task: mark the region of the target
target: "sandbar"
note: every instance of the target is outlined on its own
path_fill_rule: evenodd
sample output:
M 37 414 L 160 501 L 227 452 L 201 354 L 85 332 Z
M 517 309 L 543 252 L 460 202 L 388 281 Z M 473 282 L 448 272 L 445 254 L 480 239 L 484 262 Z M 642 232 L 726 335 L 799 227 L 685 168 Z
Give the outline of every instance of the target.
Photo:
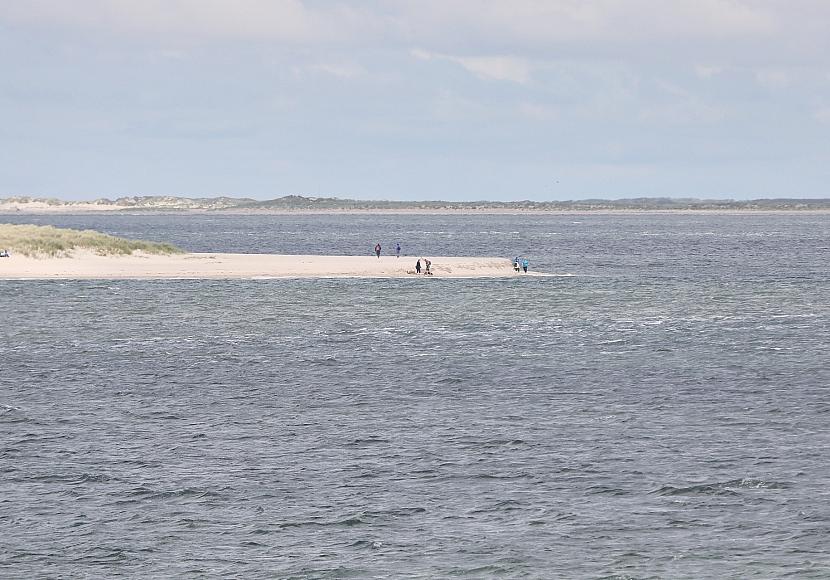
M 195 253 L 160 255 L 137 252 L 124 256 L 103 256 L 87 251 L 75 251 L 71 255 L 62 257 L 31 257 L 15 254 L 8 258 L 0 258 L 0 279 L 251 279 L 284 278 L 502 278 L 539 275 L 532 271 L 527 274 L 514 272 L 510 259 L 495 257 L 430 257 L 432 276 L 416 275 L 415 268 L 417 257 L 373 256 L 289 255 L 263 254 Z

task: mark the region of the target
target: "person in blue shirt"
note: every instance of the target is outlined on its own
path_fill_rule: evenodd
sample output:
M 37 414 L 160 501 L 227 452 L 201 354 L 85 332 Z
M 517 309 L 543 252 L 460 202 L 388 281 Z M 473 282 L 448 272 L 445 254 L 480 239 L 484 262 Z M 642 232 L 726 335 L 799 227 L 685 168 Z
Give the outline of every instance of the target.
M 527 273 L 529 265 L 529 262 L 525 257 L 522 262 L 522 267 L 525 273 Z
M 401 247 L 399 243 L 397 243 L 396 246 L 396 257 L 398 258 L 400 257 Z

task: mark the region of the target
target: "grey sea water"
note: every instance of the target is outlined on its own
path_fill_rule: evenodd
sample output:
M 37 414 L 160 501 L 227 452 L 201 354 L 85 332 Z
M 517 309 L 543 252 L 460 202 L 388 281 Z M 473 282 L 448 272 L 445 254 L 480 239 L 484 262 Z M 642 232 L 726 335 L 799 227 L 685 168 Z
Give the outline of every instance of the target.
M 569 276 L 496 280 L 0 281 L 0 576 L 5 578 L 136 577 L 323 578 L 830 578 L 830 218 L 827 214 L 483 216 L 138 216 L 1 216 L 0 221 L 92 228 L 119 235 L 170 241 L 194 251 L 369 254 L 376 240 L 391 249 L 399 240 L 407 257 L 451 255 L 526 255 L 535 269 Z

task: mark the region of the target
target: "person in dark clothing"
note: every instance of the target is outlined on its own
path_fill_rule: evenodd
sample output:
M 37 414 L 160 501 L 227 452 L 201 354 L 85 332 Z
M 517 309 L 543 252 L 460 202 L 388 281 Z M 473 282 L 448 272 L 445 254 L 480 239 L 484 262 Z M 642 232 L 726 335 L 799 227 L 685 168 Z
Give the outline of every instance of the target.
M 420 259 L 418 259 L 415 266 L 416 270 L 416 274 L 420 274 L 421 272 L 421 263 Z
M 380 257 L 381 251 L 381 244 L 377 243 L 374 249 L 375 252 L 379 260 Z

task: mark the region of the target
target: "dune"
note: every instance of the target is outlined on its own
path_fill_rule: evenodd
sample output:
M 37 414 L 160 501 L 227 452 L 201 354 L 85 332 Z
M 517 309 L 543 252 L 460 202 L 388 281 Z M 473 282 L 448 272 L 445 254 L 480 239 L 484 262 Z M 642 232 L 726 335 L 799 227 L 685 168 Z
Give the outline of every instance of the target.
M 65 257 L 32 257 L 16 254 L 9 258 L 0 258 L 0 279 L 244 279 L 267 278 L 335 278 L 342 277 L 379 278 L 415 278 L 416 257 L 372 256 L 350 256 L 194 253 L 161 255 L 138 252 L 125 256 L 101 255 L 89 251 L 77 250 Z M 432 263 L 432 278 L 476 278 L 524 276 L 513 271 L 511 260 L 495 257 L 429 257 Z

